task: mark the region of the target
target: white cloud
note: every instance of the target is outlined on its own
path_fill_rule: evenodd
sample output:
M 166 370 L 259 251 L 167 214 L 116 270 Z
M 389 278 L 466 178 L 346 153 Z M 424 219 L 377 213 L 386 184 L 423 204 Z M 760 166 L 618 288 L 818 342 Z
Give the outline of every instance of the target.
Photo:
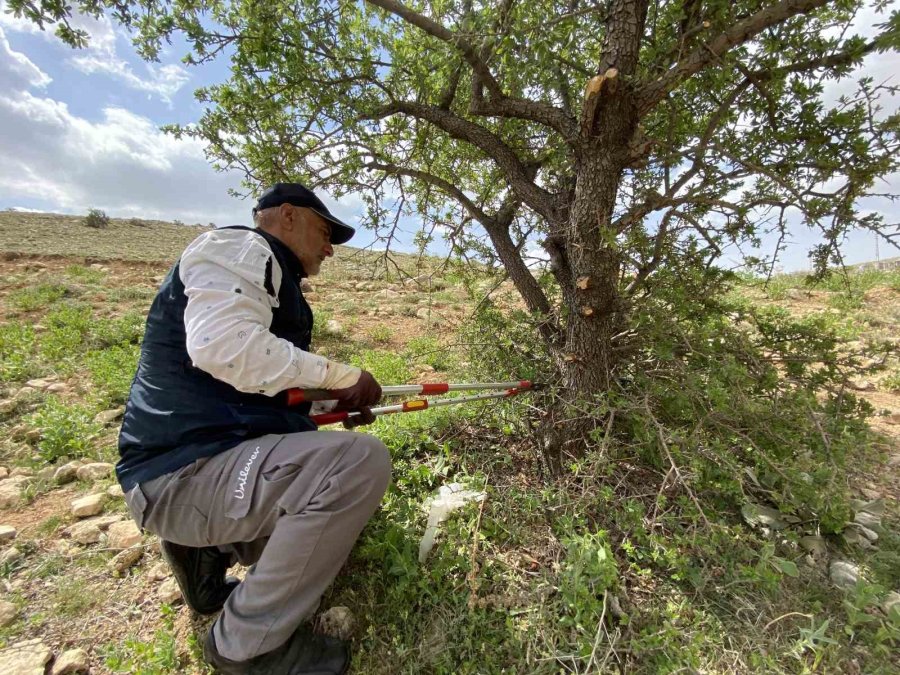
M 73 21 L 73 25 L 87 31 L 90 36 L 88 47 L 77 55 L 66 60 L 70 65 L 85 74 L 105 74 L 121 82 L 130 88 L 159 96 L 162 100 L 171 103 L 171 99 L 190 78 L 188 71 L 180 65 L 172 64 L 159 66 L 152 64 L 143 64 L 149 76 L 142 78 L 135 73 L 128 62 L 119 56 L 116 46 L 118 36 L 122 34 L 115 29 L 106 15 L 96 19 L 80 16 Z
M 16 88 L 31 87 L 41 88 L 52 82 L 51 78 L 23 54 L 12 50 L 2 28 L 0 28 L 0 63 L 6 64 L 0 71 L 0 90 L 7 90 Z
M 190 80 L 190 73 L 179 64 L 158 65 L 147 63 L 141 66 L 147 73 L 143 77 L 135 73 L 128 61 L 120 56 L 117 47 L 118 39 L 129 40 L 126 32 L 115 27 L 108 17 L 104 15 L 99 18 L 75 14 L 69 22 L 72 27 L 86 31 L 89 37 L 88 48 L 73 51 L 65 61 L 68 65 L 85 74 L 101 74 L 106 75 L 132 89 L 156 96 L 170 104 L 173 96 Z M 42 35 L 53 43 L 61 45 L 51 29 L 43 31 L 34 23 L 23 18 L 18 19 L 6 12 L 5 3 L 0 2 L 0 27 L 4 27 L 10 31 Z
M 94 122 L 73 114 L 65 103 L 31 91 L 44 85 L 49 79 L 25 55 L 11 49 L 5 36 L 0 32 L 0 126 L 4 131 L 0 138 L 0 200 L 10 203 L 37 202 L 35 206 L 82 213 L 89 207 L 103 208 L 113 215 L 182 220 L 186 222 L 247 223 L 250 205 L 228 197 L 227 190 L 239 186 L 235 174 L 216 173 L 207 163 L 201 142 L 190 139 L 179 140 L 161 132 L 151 120 L 119 107 L 104 107 L 101 120 Z

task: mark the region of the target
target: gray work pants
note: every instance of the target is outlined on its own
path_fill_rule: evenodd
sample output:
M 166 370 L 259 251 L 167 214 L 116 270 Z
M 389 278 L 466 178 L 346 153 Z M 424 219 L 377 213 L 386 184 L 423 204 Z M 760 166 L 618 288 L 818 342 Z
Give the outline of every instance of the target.
M 179 470 L 137 486 L 126 495 L 127 507 L 138 525 L 168 541 L 192 547 L 217 546 L 224 551 L 233 551 L 242 563 L 251 566 L 243 582 L 232 592 L 212 629 L 219 652 L 228 659 L 243 661 L 274 649 L 286 642 L 297 627 L 315 612 L 321 596 L 340 570 L 365 524 L 378 507 L 390 478 L 390 456 L 384 445 L 374 436 L 348 432 L 306 432 L 283 435 L 269 435 L 247 441 L 219 455 L 199 460 Z

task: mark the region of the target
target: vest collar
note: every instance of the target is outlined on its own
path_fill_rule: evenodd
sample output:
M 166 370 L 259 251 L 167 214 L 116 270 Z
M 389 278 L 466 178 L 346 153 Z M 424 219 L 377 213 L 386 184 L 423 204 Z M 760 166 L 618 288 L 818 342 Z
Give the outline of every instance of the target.
M 290 275 L 294 278 L 295 282 L 299 284 L 301 279 L 307 276 L 301 262 L 289 247 L 276 237 L 258 228 L 254 228 L 254 231 L 264 237 L 270 244 L 272 248 L 277 250 L 284 262 Z

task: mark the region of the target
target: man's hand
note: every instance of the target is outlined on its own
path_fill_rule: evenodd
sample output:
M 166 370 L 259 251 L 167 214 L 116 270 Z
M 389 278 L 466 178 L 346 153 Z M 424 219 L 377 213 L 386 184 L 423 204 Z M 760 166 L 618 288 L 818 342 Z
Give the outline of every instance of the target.
M 352 430 L 356 427 L 371 424 L 375 422 L 376 418 L 372 413 L 370 407 L 363 407 L 358 410 L 359 414 L 348 418 L 342 423 L 344 428 L 348 430 Z
M 369 372 L 362 370 L 356 383 L 351 386 L 339 389 L 332 389 L 331 392 L 338 401 L 338 410 L 356 410 L 374 405 L 380 400 L 382 393 L 381 387 L 375 379 Z

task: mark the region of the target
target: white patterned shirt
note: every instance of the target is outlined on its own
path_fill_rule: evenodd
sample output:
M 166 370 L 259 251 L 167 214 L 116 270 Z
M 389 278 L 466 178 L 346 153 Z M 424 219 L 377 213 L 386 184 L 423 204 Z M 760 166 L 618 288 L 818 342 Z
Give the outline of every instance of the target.
M 316 388 L 321 386 L 326 375 L 328 361 L 324 357 L 301 350 L 290 342 L 270 332 L 274 308 L 279 306 L 278 296 L 284 274 L 268 242 L 255 231 L 224 229 L 204 233 L 192 242 L 182 254 L 179 272 L 188 300 L 184 315 L 187 351 L 195 366 L 243 392 L 273 396 L 288 388 Z M 271 294 L 265 287 L 266 264 L 271 264 Z

